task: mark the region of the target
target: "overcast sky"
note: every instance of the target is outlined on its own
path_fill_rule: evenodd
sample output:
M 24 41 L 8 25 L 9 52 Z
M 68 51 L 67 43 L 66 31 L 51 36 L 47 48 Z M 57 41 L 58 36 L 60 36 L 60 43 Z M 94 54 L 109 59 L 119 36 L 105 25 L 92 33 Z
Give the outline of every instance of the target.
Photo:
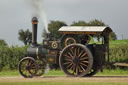
M 124 39 L 128 39 L 128 25 L 127 27 L 128 21 L 128 0 L 44 0 L 44 4 L 45 10 L 47 16 L 48 22 L 51 20 L 60 20 L 65 22 L 69 25 L 74 21 L 82 20 L 87 21 L 89 21 L 93 19 L 97 19 L 101 20 L 111 27 L 118 37 L 118 39 L 122 39 L 122 36 Z M 31 25 L 32 11 L 29 3 L 25 2 L 28 0 L 0 0 L 0 39 L 4 39 L 9 45 L 23 45 L 23 43 L 22 42 L 18 40 L 18 32 L 20 28 L 25 29 L 29 28 L 31 31 Z M 41 35 L 43 28 L 42 20 L 39 18 L 38 40 L 38 42 L 42 42 Z

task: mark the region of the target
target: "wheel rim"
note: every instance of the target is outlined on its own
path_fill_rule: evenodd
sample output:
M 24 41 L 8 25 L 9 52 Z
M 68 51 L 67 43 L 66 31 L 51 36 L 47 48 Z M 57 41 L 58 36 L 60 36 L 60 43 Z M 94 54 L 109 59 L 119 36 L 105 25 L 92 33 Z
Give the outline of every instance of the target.
M 40 76 L 44 74 L 45 70 L 47 65 L 46 60 L 42 59 L 44 60 L 37 60 L 38 68 L 38 72 L 37 70 L 36 76 Z
M 26 78 L 30 78 L 34 76 L 36 74 L 37 70 L 37 65 L 34 59 L 33 58 L 29 58 L 27 57 L 25 58 L 24 58 L 20 61 L 19 66 L 19 70 L 20 74 Z
M 92 66 L 93 61 L 92 56 L 88 49 L 83 45 L 79 44 L 73 44 L 71 45 L 70 45 L 63 49 L 63 50 L 60 56 L 60 66 L 61 68 L 67 75 L 72 76 L 79 76 L 81 77 L 87 74 L 90 70 Z
M 80 43 L 80 37 L 79 39 L 78 35 L 68 34 L 66 34 L 62 36 L 60 44 L 61 44 L 62 49 L 68 45 L 71 44 L 76 43 Z M 69 43 L 71 39 L 71 43 L 68 44 L 68 41 Z
M 76 40 L 74 38 L 70 37 L 66 38 L 65 42 L 65 46 L 76 43 Z

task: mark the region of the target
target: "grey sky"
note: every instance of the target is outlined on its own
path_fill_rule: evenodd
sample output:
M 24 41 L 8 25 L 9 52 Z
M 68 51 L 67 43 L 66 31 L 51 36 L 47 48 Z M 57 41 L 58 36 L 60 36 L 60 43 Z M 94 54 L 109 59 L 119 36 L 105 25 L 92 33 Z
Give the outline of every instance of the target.
M 60 20 L 64 21 L 69 25 L 74 21 L 82 20 L 87 21 L 94 19 L 98 19 L 103 21 L 110 26 L 117 35 L 120 40 L 122 37 L 127 39 L 128 37 L 127 32 L 128 34 L 127 22 L 128 24 L 128 0 L 44 0 L 45 9 L 46 15 L 47 13 L 48 22 L 51 20 Z M 12 45 L 12 44 L 14 45 L 19 44 L 17 45 L 21 45 L 23 44 L 19 41 L 18 40 L 18 30 L 22 28 L 25 29 L 29 28 L 31 31 L 31 24 L 32 12 L 31 8 L 26 1 L 27 0 L 0 0 L 0 39 L 2 39 L 6 40 L 8 44 Z M 43 28 L 42 20 L 40 18 L 39 21 L 38 38 L 38 42 L 42 42 L 41 35 Z

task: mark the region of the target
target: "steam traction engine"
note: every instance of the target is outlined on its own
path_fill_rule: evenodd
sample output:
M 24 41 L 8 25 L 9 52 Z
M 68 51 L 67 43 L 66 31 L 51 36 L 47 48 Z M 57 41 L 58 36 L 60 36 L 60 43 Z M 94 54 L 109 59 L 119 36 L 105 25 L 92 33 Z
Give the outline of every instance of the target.
M 63 70 L 64 73 L 69 76 L 78 77 L 91 76 L 97 73 L 99 69 L 102 69 L 102 67 L 105 61 L 105 56 L 107 52 L 108 55 L 108 60 L 109 58 L 109 33 L 112 32 L 111 28 L 102 26 L 93 26 L 89 27 L 83 26 L 73 26 L 67 27 L 69 26 L 61 27 L 58 31 L 64 35 L 58 40 L 53 40 L 50 38 L 46 39 L 48 40 L 43 40 L 43 45 L 41 45 L 37 44 L 37 31 L 38 19 L 35 17 L 33 17 L 32 22 L 32 46 L 27 49 L 27 56 L 20 60 L 19 63 L 19 70 L 20 74 L 26 78 L 30 78 L 34 76 L 39 76 L 43 75 L 46 68 L 47 64 L 51 64 L 53 65 L 60 66 L 61 70 Z M 83 44 L 82 41 L 84 39 L 83 36 L 84 36 L 87 35 L 93 37 L 98 36 L 102 37 L 102 43 L 100 44 Z

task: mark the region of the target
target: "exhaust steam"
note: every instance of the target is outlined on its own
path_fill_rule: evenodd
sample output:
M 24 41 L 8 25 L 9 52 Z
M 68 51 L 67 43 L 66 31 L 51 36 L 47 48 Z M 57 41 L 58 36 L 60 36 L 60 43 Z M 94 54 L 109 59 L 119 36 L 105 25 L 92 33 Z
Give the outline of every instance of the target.
M 48 25 L 46 13 L 44 7 L 44 0 L 27 0 L 30 5 L 32 8 L 32 17 L 38 17 L 39 18 L 40 17 L 42 19 L 46 33 L 50 33 L 48 29 Z

